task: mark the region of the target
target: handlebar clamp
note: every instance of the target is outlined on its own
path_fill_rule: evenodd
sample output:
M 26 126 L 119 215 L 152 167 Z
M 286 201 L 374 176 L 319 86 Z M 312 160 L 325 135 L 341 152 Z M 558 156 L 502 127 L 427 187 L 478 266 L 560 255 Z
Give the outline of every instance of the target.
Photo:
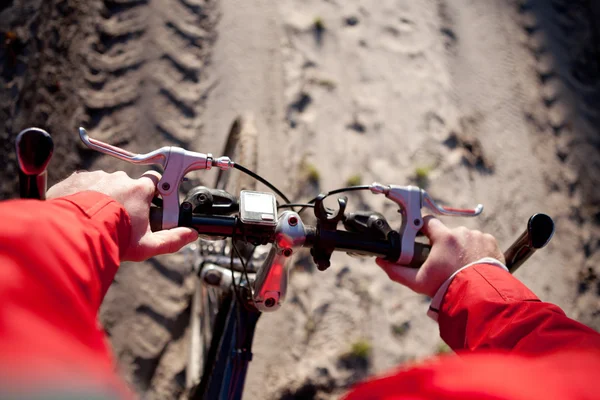
M 317 220 L 317 230 L 318 244 L 311 248 L 310 252 L 317 267 L 322 272 L 331 266 L 330 258 L 335 248 L 335 243 L 329 243 L 321 234 L 322 231 L 335 231 L 339 222 L 344 220 L 344 214 L 347 204 L 347 197 L 344 196 L 337 199 L 339 207 L 336 213 L 331 215 L 328 212 L 323 203 L 326 195 L 320 194 L 315 201 L 314 213 Z

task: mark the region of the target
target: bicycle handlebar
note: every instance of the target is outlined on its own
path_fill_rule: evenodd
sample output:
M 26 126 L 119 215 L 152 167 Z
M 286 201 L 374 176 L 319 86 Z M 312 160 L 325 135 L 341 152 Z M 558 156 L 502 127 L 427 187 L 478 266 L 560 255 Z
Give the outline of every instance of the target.
M 312 226 L 305 226 L 301 223 L 304 228 L 305 238 L 303 242 L 303 247 L 311 248 L 321 243 L 327 243 L 336 250 L 351 253 L 384 258 L 391 260 L 397 260 L 401 251 L 401 236 L 396 234 L 384 239 L 373 238 L 372 235 L 340 230 L 331 231 L 318 229 Z M 239 218 L 228 216 L 214 216 L 193 214 L 190 223 L 180 223 L 180 226 L 187 226 L 193 228 L 201 235 L 243 238 L 249 242 L 256 244 L 264 244 L 273 243 L 275 236 L 275 227 L 250 224 L 244 224 Z M 431 246 L 426 244 L 415 242 L 413 259 L 409 266 L 417 268 L 423 264 L 429 254 Z M 152 231 L 162 230 L 162 209 L 158 207 L 151 207 L 150 212 L 150 222 Z
M 332 231 L 320 231 L 315 227 L 305 226 L 306 238 L 303 246 L 311 248 L 316 244 L 323 242 L 329 243 L 335 250 L 377 257 L 383 257 L 390 260 L 397 260 L 401 252 L 402 239 L 400 235 L 393 236 L 386 239 L 378 239 L 366 234 L 338 230 Z M 504 253 L 506 266 L 512 274 L 530 257 L 538 250 L 546 246 L 553 236 L 555 227 L 552 218 L 545 214 L 537 213 L 528 220 L 527 227 L 515 241 Z M 255 225 L 245 226 L 239 218 L 224 216 L 193 215 L 190 224 L 180 225 L 192 227 L 200 234 L 228 237 L 244 237 L 257 244 L 265 244 L 273 242 L 274 227 Z M 424 263 L 431 249 L 430 245 L 414 242 L 414 255 L 408 266 L 418 268 Z M 150 211 L 150 222 L 152 231 L 162 230 L 162 209 L 153 206 Z

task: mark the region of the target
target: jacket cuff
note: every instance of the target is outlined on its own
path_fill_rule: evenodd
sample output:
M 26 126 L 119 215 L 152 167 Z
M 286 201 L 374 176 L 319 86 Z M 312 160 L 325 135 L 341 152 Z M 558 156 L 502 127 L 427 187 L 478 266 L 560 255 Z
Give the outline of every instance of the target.
M 450 285 L 456 276 L 462 271 L 472 266 L 482 264 L 492 265 L 497 267 L 503 269 L 508 272 L 508 268 L 498 260 L 490 257 L 486 257 L 472 263 L 466 265 L 453 273 L 440 287 L 432 299 L 430 306 L 428 310 L 427 315 L 432 319 L 437 322 L 438 321 L 439 313 L 443 299 Z

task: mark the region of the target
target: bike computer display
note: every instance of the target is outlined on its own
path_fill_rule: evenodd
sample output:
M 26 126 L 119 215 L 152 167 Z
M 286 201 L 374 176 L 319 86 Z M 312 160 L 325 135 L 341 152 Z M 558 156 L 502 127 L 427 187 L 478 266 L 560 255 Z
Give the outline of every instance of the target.
M 240 196 L 240 218 L 243 223 L 257 224 L 262 225 L 276 225 L 277 214 L 276 201 L 275 196 L 271 193 L 252 191 L 242 190 Z

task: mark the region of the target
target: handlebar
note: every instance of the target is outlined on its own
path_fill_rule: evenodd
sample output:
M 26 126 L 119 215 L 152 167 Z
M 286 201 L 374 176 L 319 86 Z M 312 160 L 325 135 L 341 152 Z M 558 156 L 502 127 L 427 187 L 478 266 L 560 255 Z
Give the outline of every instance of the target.
M 328 243 L 334 250 L 369 256 L 380 257 L 393 261 L 398 260 L 402 250 L 402 236 L 393 231 L 386 239 L 375 238 L 367 233 L 359 233 L 340 230 L 320 230 L 316 227 L 301 224 L 304 228 L 305 238 L 303 242 L 303 247 L 312 248 L 321 243 Z M 228 237 L 244 237 L 247 241 L 258 245 L 263 244 L 273 243 L 274 239 L 275 227 L 250 224 L 244 224 L 239 218 L 228 216 L 192 215 L 189 222 L 178 225 L 192 227 L 201 235 Z M 546 246 L 554 234 L 554 222 L 547 214 L 537 213 L 528 220 L 527 227 L 515 241 L 504 253 L 507 268 L 512 274 L 536 251 Z M 431 249 L 430 245 L 414 241 L 414 257 L 407 266 L 417 268 L 423 264 L 429 255 Z M 151 207 L 150 212 L 150 218 L 151 230 L 156 231 L 162 229 L 162 209 L 158 207 Z
M 304 233 L 303 247 L 310 248 L 322 243 L 329 243 L 335 250 L 368 256 L 381 257 L 391 260 L 397 260 L 401 251 L 401 235 L 391 235 L 386 239 L 378 239 L 369 234 L 352 232 L 340 230 L 331 231 L 318 229 L 317 227 L 305 225 L 300 222 L 303 227 Z M 275 227 L 243 223 L 239 218 L 230 216 L 214 216 L 193 214 L 188 222 L 180 221 L 179 226 L 185 226 L 193 228 L 201 235 L 225 237 L 242 237 L 248 242 L 259 245 L 273 243 L 275 239 Z M 409 266 L 416 268 L 420 267 L 428 256 L 431 246 L 416 241 L 415 246 L 415 256 Z M 158 207 L 151 207 L 150 212 L 150 222 L 152 231 L 162 230 L 162 209 Z

